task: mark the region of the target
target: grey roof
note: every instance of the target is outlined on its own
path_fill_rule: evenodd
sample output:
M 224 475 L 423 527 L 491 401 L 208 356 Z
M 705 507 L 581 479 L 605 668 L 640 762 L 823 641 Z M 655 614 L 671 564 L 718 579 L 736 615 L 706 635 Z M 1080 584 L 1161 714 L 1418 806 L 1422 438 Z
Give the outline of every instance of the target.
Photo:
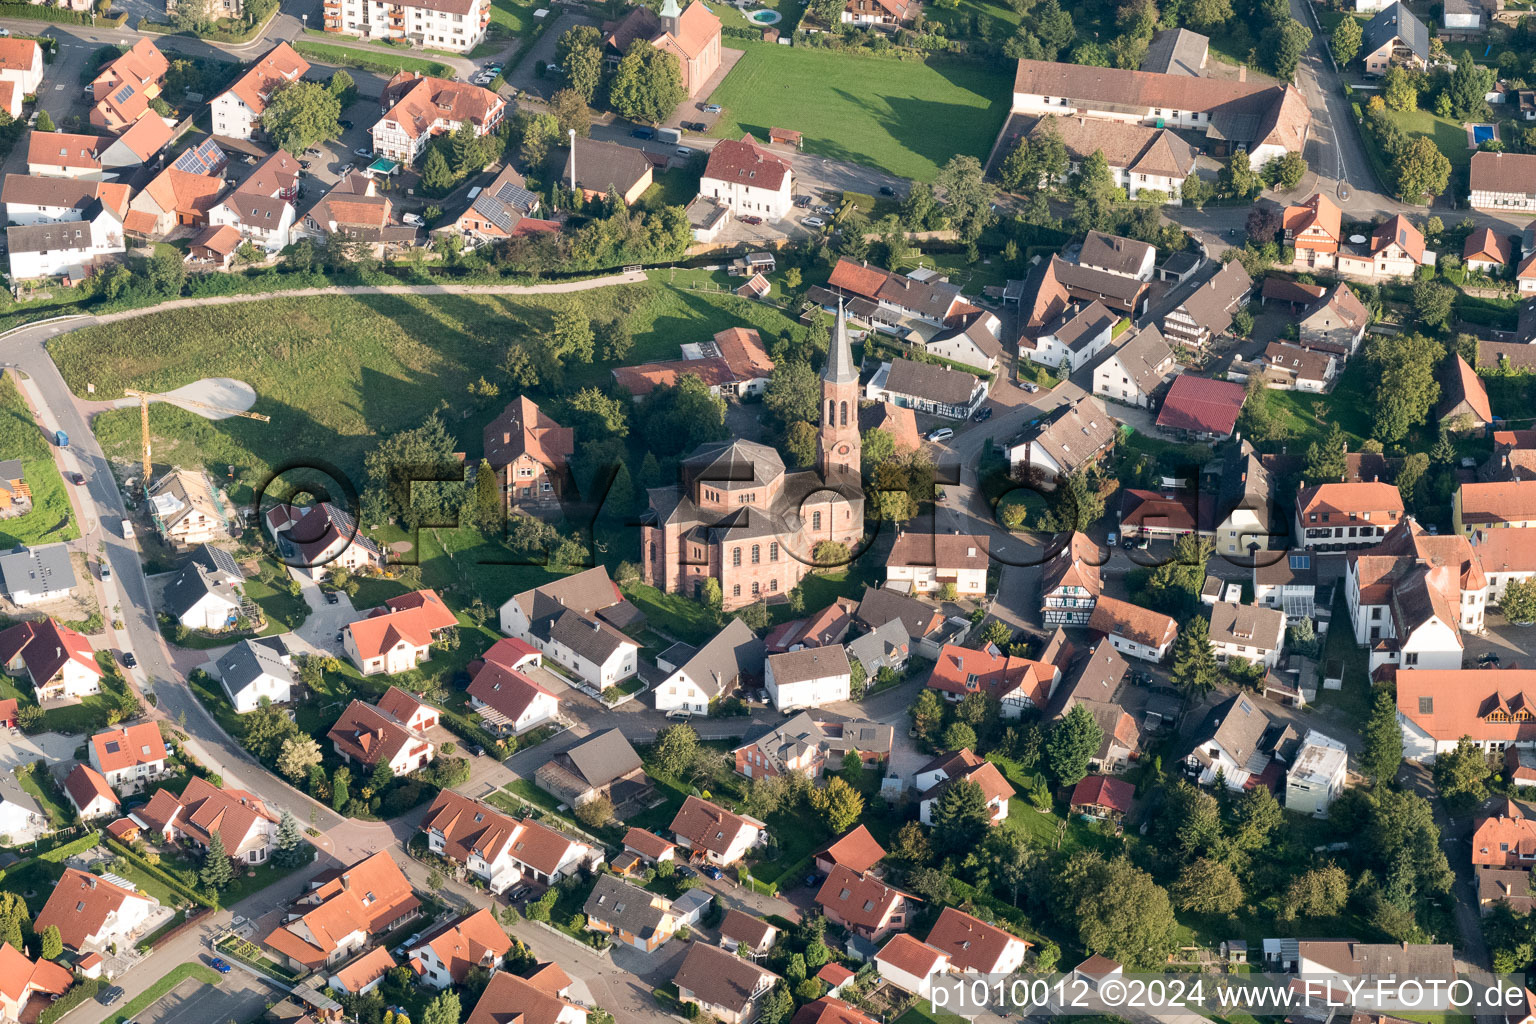
M 1373 53 L 1389 43 L 1394 37 L 1398 39 L 1422 60 L 1427 61 L 1429 56 L 1429 34 L 1425 25 L 1401 2 L 1396 2 L 1376 14 L 1365 26 L 1363 34 L 1364 43 L 1361 51 L 1362 55 Z
M 1116 422 L 1095 398 L 1087 396 L 1070 405 L 1060 406 L 1051 416 L 1049 422 L 1041 426 L 1031 443 L 1046 453 L 1069 475 L 1092 460 L 1098 453 L 1115 440 L 1118 428 Z
M 240 595 L 221 573 L 211 571 L 200 562 L 195 560 L 187 563 L 166 588 L 163 598 L 167 611 L 179 619 L 193 608 L 208 595 L 213 595 L 236 606 L 241 604 Z
M 1058 696 L 1052 703 L 1052 715 L 1066 714 L 1077 701 L 1111 703 L 1121 687 L 1129 668 L 1128 664 L 1107 638 L 1098 642 L 1078 666 L 1070 681 L 1058 690 Z
M 74 588 L 77 582 L 66 544 L 59 543 L 31 548 L 20 548 L 0 556 L 0 575 L 3 579 L 6 593 L 12 595 L 22 592 L 49 595 L 64 595 Z
M 1214 525 L 1219 525 L 1237 509 L 1251 511 L 1265 530 L 1269 529 L 1271 492 L 1273 481 L 1250 443 L 1245 440 L 1229 446 L 1224 450 L 1217 492 L 1217 521 Z M 1257 538 L 1256 542 L 1262 547 L 1266 541 Z
M 24 468 L 21 459 L 0 460 L 0 480 L 7 481 L 24 479 Z
M 613 875 L 602 873 L 583 907 L 588 918 L 634 935 L 643 940 L 648 940 L 655 936 L 666 915 L 665 899 Z
M 571 762 L 571 768 L 592 787 L 601 787 L 642 768 L 641 759 L 618 728 L 612 728 L 586 739 L 558 756 Z
M 1210 638 L 1213 643 L 1226 643 L 1257 648 L 1264 651 L 1279 649 L 1283 642 L 1286 618 L 1282 610 L 1219 601 L 1211 608 Z
M 938 613 L 936 608 L 906 594 L 890 589 L 878 589 L 867 586 L 855 613 L 855 619 L 872 628 L 874 623 L 886 624 L 894 620 L 899 621 L 910 640 L 917 640 L 927 635 L 934 618 Z
M 43 816 L 43 812 L 36 800 L 21 787 L 19 781 L 11 771 L 0 772 L 0 803 L 13 804 L 24 808 L 34 815 Z
M 1081 265 L 1102 270 L 1122 276 L 1135 276 L 1149 252 L 1155 255 L 1155 248 L 1147 243 L 1097 231 L 1089 230 L 1082 244 L 1079 259 Z
M 1172 351 L 1165 338 L 1155 324 L 1149 324 L 1133 334 L 1117 349 L 1110 354 L 1118 359 L 1121 366 L 1126 371 L 1141 393 L 1148 394 L 1155 390 L 1171 367 Z
M 769 656 L 768 663 L 772 666 L 775 685 L 790 684 L 832 675 L 840 675 L 848 672 L 850 668 L 846 653 L 841 646 L 833 645 L 828 647 L 808 647 Z
M 961 406 L 968 404 L 978 385 L 978 378 L 971 374 L 941 366 L 898 358 L 892 361 L 885 388 L 892 393 L 918 397 L 944 405 Z
M 718 947 L 701 942 L 693 942 L 673 980 L 679 988 L 686 989 L 709 1005 L 744 1011 L 750 1006 L 753 995 L 764 977 L 776 979 L 777 975 Z
M 1146 283 L 1136 279 L 1065 261 L 1053 255 L 1050 267 L 1058 282 L 1069 291 L 1075 289 L 1084 296 L 1090 295 L 1101 298 L 1114 300 L 1118 304 L 1129 308 L 1140 301 L 1147 287 Z
M 1207 57 L 1209 40 L 1207 36 L 1180 28 L 1159 32 L 1153 38 L 1140 66 L 1141 71 L 1199 77 Z
M 1238 765 L 1248 765 L 1256 756 L 1261 754 L 1260 743 L 1270 724 L 1268 717 L 1258 706 L 1253 698 L 1246 694 L 1237 694 L 1213 714 L 1216 724 L 1208 742 L 1218 744 Z M 1202 756 L 1206 743 L 1196 745 L 1195 756 L 1202 760 L 1208 760 Z
M 210 572 L 228 577 L 232 581 L 240 581 L 245 577 L 232 554 L 224 549 L 205 544 L 200 546 L 192 553 L 192 560 L 201 565 Z
M 764 644 L 740 618 L 733 618 L 724 628 L 681 667 L 680 671 L 698 687 L 713 697 L 718 697 L 729 691 L 742 677 L 761 678 L 764 659 Z
M 1284 552 L 1267 552 L 1254 569 L 1254 580 L 1256 585 L 1276 586 L 1316 586 L 1320 553 L 1309 549 L 1300 548 Z
M 233 700 L 238 693 L 266 674 L 293 683 L 293 674 L 289 667 L 282 662 L 280 655 L 269 646 L 246 639 L 237 644 L 215 662 L 220 681 Z
M 91 245 L 90 224 L 84 221 L 61 222 L 12 226 L 6 229 L 7 246 L 11 252 L 46 252 L 56 250 L 87 250 Z
M 590 191 L 606 193 L 610 188 L 616 189 L 621 195 L 627 193 L 651 168 L 651 163 L 642 151 L 628 146 L 591 139 L 576 138 L 574 150 L 568 152 L 561 176 L 562 183 L 568 184 L 571 179 L 571 158 L 573 152 L 577 162 L 576 181 L 579 186 Z
M 547 635 L 549 640 L 559 643 L 577 654 L 598 665 L 605 663 L 622 645 L 636 643 L 611 626 L 594 617 L 590 618 L 572 610 L 568 610 L 548 624 Z
M 1203 329 L 1216 335 L 1230 327 L 1238 301 L 1248 294 L 1252 286 L 1251 277 L 1239 261 L 1235 260 L 1228 263 L 1187 297 L 1179 308 Z
M 845 311 L 839 302 L 835 328 L 827 359 L 822 372 L 823 381 L 831 383 L 856 383 L 859 375 L 859 367 L 853 360 L 850 342 L 847 333 Z
M 519 593 L 512 598 L 532 623 L 557 618 L 567 608 L 590 614 L 608 607 L 622 600 L 604 566 L 597 567 L 552 581 L 537 588 Z
M 865 668 L 867 677 L 873 677 L 879 669 L 903 660 L 907 651 L 909 638 L 905 627 L 899 617 L 888 621 L 850 642 L 845 647 L 851 659 L 859 661 Z
M 1119 319 L 1118 315 L 1110 312 L 1100 301 L 1094 300 L 1086 304 L 1074 304 L 1063 313 L 1060 326 L 1049 329 L 1046 333 L 1054 336 L 1062 345 L 1074 351 L 1091 342 L 1106 331 L 1110 330 Z
M 530 215 L 539 206 L 539 197 L 525 187 L 525 179 L 509 164 L 499 175 L 474 198 L 470 205 L 473 210 L 502 230 L 510 232 L 522 217 Z

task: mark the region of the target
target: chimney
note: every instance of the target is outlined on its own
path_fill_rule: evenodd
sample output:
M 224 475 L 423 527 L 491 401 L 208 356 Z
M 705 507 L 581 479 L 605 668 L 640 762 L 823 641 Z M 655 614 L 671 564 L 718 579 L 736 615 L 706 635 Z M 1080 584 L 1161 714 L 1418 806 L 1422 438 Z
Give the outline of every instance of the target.
M 1242 83 L 1246 82 L 1247 74 L 1247 67 L 1245 63 L 1239 67 L 1238 74 L 1238 81 Z
M 505 444 L 510 443 L 510 432 L 504 432 L 503 437 L 503 443 Z

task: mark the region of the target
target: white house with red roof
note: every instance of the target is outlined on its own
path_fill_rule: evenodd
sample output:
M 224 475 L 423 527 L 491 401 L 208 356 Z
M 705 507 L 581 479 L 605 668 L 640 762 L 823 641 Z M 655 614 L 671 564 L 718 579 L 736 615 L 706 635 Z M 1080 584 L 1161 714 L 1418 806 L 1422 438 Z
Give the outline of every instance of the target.
M 33 686 L 36 699 L 40 704 L 51 701 L 79 702 L 83 697 L 99 693 L 102 673 L 89 642 L 82 634 L 51 619 L 22 622 L 0 633 L 0 663 L 11 676 L 26 674 Z
M 132 888 L 74 868 L 66 868 L 33 923 L 34 933 L 41 934 L 50 926 L 57 926 L 65 949 L 80 953 L 104 950 L 110 946 L 130 947 L 147 929 L 152 915 L 159 905 L 155 899 Z
M 381 98 L 384 114 L 371 130 L 375 151 L 384 157 L 411 164 L 421 155 L 432 138 L 441 134 L 454 134 L 464 122 L 470 124 L 477 138 L 496 130 L 505 113 L 506 103 L 499 95 L 476 85 L 422 76 L 418 73 L 401 71 L 390 80 Z
M 434 759 L 436 747 L 422 731 L 410 727 L 380 706 L 375 706 L 354 698 L 327 735 L 336 753 L 345 760 L 354 761 L 375 770 L 379 764 L 387 764 L 394 776 L 399 777 L 424 767 Z
M 281 42 L 255 62 L 222 93 L 215 97 L 211 104 L 213 119 L 213 134 L 233 139 L 250 139 L 260 131 L 260 118 L 273 94 L 284 85 L 299 80 L 310 69 L 310 64 L 295 52 L 287 42 Z
M 944 793 L 949 787 L 962 781 L 974 782 L 980 786 L 991 815 L 990 824 L 997 825 L 1007 817 L 1009 801 L 1016 792 L 993 763 L 983 759 L 967 748 L 950 753 L 939 755 L 918 769 L 914 777 L 914 788 L 919 792 L 919 819 L 923 825 L 933 825 L 933 812 Z
M 458 53 L 467 53 L 484 41 L 491 10 L 491 0 L 391 0 L 387 4 L 376 0 L 327 0 L 323 9 L 325 31 L 353 36 L 365 40 L 376 39 L 404 46 L 426 47 Z
M 1378 481 L 1354 483 L 1327 483 L 1305 488 L 1297 494 L 1294 514 L 1296 543 L 1301 547 L 1332 551 L 1374 546 L 1399 524 L 1405 513 L 1400 492 L 1394 485 Z
M 30 39 L 0 38 L 0 104 L 14 119 L 21 116 L 24 97 L 38 93 L 41 86 L 43 75 L 43 57 L 41 48 L 36 41 Z
M 150 721 L 113 729 L 96 734 L 91 739 L 88 749 L 89 764 L 106 780 L 108 785 L 119 791 L 134 792 L 151 780 L 165 773 L 168 752 L 157 723 Z
M 274 505 L 265 515 L 266 526 L 286 564 L 316 579 L 334 569 L 344 569 L 351 573 L 382 569 L 385 561 L 382 552 L 376 544 L 359 530 L 355 520 L 345 509 L 328 502 L 310 506 L 298 506 L 286 503 Z
M 944 951 L 921 941 L 908 934 L 902 933 L 894 936 L 875 956 L 875 965 L 882 980 L 912 994 L 924 999 L 930 996 L 935 978 L 944 975 L 949 969 L 949 959 Z
M 523 673 L 488 662 L 475 675 L 466 691 L 473 707 L 490 731 L 500 734 L 520 735 L 534 728 L 558 720 L 559 697 Z
M 604 861 L 604 851 L 526 817 L 519 821 L 447 789 L 438 795 L 424 816 L 420 829 L 427 834 L 430 851 L 462 865 L 469 873 L 486 881 L 492 894 L 499 894 L 526 876 L 547 885 L 583 870 L 596 870 Z
M 750 816 L 737 814 L 706 800 L 690 795 L 676 814 L 670 826 L 678 847 L 688 850 L 689 857 L 724 867 L 736 863 L 766 840 L 766 824 Z
M 420 943 L 407 951 L 408 961 L 423 985 L 436 989 L 462 985 L 472 968 L 481 967 L 494 969 L 512 946 L 512 941 L 498 923 L 489 908 L 481 908 L 473 913 L 449 922 L 423 937 Z
M 729 207 L 738 216 L 749 215 L 776 221 L 787 216 L 793 205 L 793 172 L 788 160 L 769 151 L 748 134 L 738 141 L 723 140 L 712 149 L 699 186 L 699 194 Z
M 115 813 L 120 805 L 118 798 L 103 776 L 98 771 L 84 764 L 76 764 L 64 781 L 64 789 L 81 820 L 89 820 Z
M 383 606 L 372 610 L 367 617 L 348 625 L 344 633 L 344 649 L 363 675 L 394 674 L 411 670 L 422 660 L 430 660 L 430 648 L 440 631 L 457 625 L 457 619 L 434 590 L 424 589 L 388 599 Z
M 1004 655 L 991 646 L 981 651 L 946 643 L 934 664 L 926 686 L 940 692 L 946 701 L 959 702 L 972 693 L 981 693 L 999 702 L 1004 718 L 1018 718 L 1028 709 L 1043 708 L 1062 678 L 1058 666 L 1012 655 Z
M 74 982 L 74 976 L 69 968 L 40 957 L 35 961 L 28 959 L 25 953 L 5 942 L 0 944 L 0 1020 L 19 1021 L 26 1015 L 26 1019 L 35 1020 L 39 1012 L 27 1013 L 28 1005 L 34 995 L 50 1001 L 66 992 Z
M 946 953 L 952 971 L 1004 975 L 1015 973 L 1021 968 L 1030 942 L 952 907 L 945 907 L 928 935 L 926 944 Z
M 311 879 L 306 890 L 286 908 L 284 921 L 264 938 L 264 944 L 285 959 L 295 969 L 318 969 L 341 961 L 361 949 L 372 938 L 393 931 L 419 912 L 421 903 L 401 869 L 388 852 L 381 851 L 338 871 L 330 870 Z
M 192 777 L 179 797 L 166 788 L 158 789 L 147 804 L 129 815 L 143 829 L 157 833 L 162 841 L 177 841 L 195 850 L 206 850 L 217 833 L 229 858 L 248 864 L 265 864 L 275 847 L 278 819 L 259 798 L 245 790 L 218 787 L 202 777 Z

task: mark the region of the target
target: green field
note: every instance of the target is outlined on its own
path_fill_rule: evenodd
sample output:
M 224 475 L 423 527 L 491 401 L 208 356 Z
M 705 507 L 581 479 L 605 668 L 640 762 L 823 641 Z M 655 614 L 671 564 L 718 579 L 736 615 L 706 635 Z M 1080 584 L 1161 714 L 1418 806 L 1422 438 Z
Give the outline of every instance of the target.
M 1437 115 L 1422 109 L 1410 111 L 1388 111 L 1389 118 L 1411 136 L 1418 135 L 1428 137 L 1449 160 L 1455 173 L 1464 174 L 1468 168 L 1472 151 L 1468 148 L 1466 128 L 1463 124 Z
M 625 312 L 636 343 L 625 363 L 678 357 L 679 343 L 705 339 L 728 326 L 752 326 L 773 338 L 793 325 L 779 310 L 725 293 L 697 291 L 654 282 L 551 297 L 433 295 L 312 298 L 179 309 L 79 331 L 55 339 L 50 351 L 70 387 L 79 395 L 93 382 L 98 398 L 119 394 L 124 386 L 164 391 L 206 376 L 231 376 L 252 384 L 259 397 L 254 410 L 272 416 L 269 423 L 236 418 L 215 422 L 159 402 L 150 411 L 156 458 L 165 464 L 205 465 L 222 480 L 232 465 L 231 500 L 245 502 L 270 470 L 290 460 L 323 459 L 347 474 L 362 489 L 362 456 L 379 438 L 420 424 L 423 418 L 446 404 L 443 418 L 473 461 L 480 459 L 483 429 L 512 396 L 472 403 L 465 388 L 481 375 L 506 383 L 495 369 L 509 343 L 526 339 L 538 344 L 551 328 L 553 308 L 572 303 L 597 318 Z M 97 417 L 92 427 L 108 456 L 127 463 L 136 459 L 140 443 L 138 412 L 120 409 Z M 609 382 L 612 362 L 570 366 L 555 395 Z M 536 388 L 529 394 L 542 401 L 552 397 Z
M 805 151 L 832 158 L 875 166 L 902 176 L 929 181 L 952 155 L 968 154 L 985 159 L 1008 112 L 1010 76 L 982 62 L 939 58 L 923 61 L 857 56 L 830 50 L 733 41 L 741 44 L 746 53 L 710 99 L 725 108 L 711 135 L 739 138 L 745 131 L 766 142 L 770 126 L 802 131 Z
M 299 40 L 292 43 L 294 50 L 303 56 L 325 63 L 370 69 L 397 71 L 418 71 L 425 75 L 448 78 L 452 78 L 452 69 L 439 62 L 402 54 L 398 55 L 379 49 L 366 49 Z
M 54 462 L 52 448 L 10 376 L 6 375 L 0 382 L 0 459 L 22 459 L 24 472 L 33 497 L 33 509 L 20 517 L 0 520 L 0 543 L 8 548 L 15 545 L 60 542 L 71 540 L 79 536 L 78 527 L 72 517 L 64 483 Z

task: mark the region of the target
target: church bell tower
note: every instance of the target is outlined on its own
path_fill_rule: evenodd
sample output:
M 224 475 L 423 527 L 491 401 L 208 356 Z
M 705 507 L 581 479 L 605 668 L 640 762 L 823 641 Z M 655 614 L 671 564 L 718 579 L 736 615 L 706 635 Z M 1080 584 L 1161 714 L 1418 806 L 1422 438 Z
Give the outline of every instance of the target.
M 843 307 L 840 303 L 828 357 L 822 371 L 821 421 L 818 440 L 818 467 L 824 479 L 831 480 L 842 474 L 859 475 L 861 464 L 861 443 L 858 425 L 859 373 L 853 360 Z

